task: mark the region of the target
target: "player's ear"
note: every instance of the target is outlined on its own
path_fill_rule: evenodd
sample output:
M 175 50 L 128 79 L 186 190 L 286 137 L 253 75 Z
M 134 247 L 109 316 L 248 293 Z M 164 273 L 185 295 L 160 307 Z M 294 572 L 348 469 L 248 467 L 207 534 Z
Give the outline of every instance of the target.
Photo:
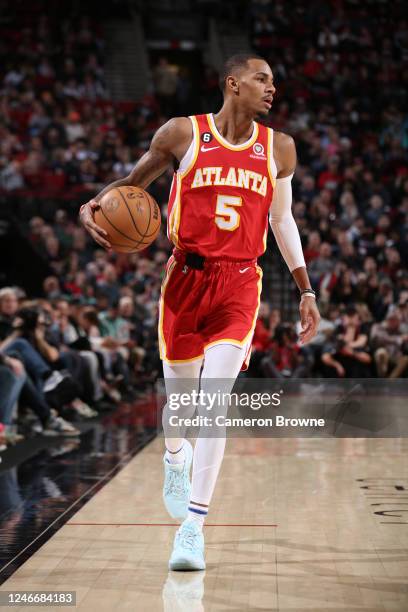
M 226 83 L 227 87 L 225 87 L 236 94 L 239 92 L 239 85 L 237 80 L 236 77 L 232 76 L 228 76 L 226 79 Z

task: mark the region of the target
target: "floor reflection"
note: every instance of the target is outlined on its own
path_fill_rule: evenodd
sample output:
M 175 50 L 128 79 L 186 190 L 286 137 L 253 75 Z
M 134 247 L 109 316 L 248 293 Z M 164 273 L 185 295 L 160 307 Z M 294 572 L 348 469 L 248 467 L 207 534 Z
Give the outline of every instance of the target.
M 10 575 L 46 541 L 139 452 L 157 434 L 151 414 L 155 409 L 146 401 L 142 404 L 121 406 L 112 414 L 105 415 L 86 427 L 79 439 L 46 439 L 41 447 L 38 439 L 25 441 L 21 447 L 22 462 L 18 463 L 18 454 L 15 448 L 11 468 L 7 458 L 0 466 L 0 584 L 4 582 Z M 35 444 L 34 451 L 28 447 Z
M 204 612 L 205 610 L 203 603 L 205 571 L 199 571 L 195 572 L 169 572 L 163 587 L 162 595 L 163 599 L 163 612 Z

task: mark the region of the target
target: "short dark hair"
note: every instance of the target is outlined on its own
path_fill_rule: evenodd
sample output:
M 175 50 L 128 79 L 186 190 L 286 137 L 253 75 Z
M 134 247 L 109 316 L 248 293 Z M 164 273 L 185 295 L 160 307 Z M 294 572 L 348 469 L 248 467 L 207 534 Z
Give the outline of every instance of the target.
M 345 307 L 344 313 L 345 315 L 350 317 L 355 315 L 359 313 L 358 312 L 357 308 L 353 305 L 349 305 Z
M 247 67 L 247 62 L 251 59 L 256 59 L 266 61 L 262 57 L 254 53 L 239 53 L 241 54 L 236 54 L 227 59 L 222 68 L 219 75 L 219 85 L 222 92 L 225 90 L 226 78 L 232 74 L 238 69 Z

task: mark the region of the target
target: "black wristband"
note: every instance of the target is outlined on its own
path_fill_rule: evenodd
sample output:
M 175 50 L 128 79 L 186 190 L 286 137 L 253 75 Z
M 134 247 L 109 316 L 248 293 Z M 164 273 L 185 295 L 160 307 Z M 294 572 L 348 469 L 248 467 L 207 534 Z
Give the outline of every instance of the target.
M 315 297 L 316 297 L 316 294 L 314 290 L 310 288 L 306 289 L 300 290 L 301 297 L 302 296 L 305 294 L 309 294 Z

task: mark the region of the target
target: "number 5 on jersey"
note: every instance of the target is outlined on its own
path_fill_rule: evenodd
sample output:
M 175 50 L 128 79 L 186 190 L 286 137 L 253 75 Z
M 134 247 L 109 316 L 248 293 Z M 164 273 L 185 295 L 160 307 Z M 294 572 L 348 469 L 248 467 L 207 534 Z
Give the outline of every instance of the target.
M 242 198 L 237 196 L 218 195 L 217 198 L 215 224 L 221 229 L 228 231 L 233 231 L 239 227 L 240 221 L 240 216 L 238 212 L 235 208 L 236 207 L 242 206 Z

